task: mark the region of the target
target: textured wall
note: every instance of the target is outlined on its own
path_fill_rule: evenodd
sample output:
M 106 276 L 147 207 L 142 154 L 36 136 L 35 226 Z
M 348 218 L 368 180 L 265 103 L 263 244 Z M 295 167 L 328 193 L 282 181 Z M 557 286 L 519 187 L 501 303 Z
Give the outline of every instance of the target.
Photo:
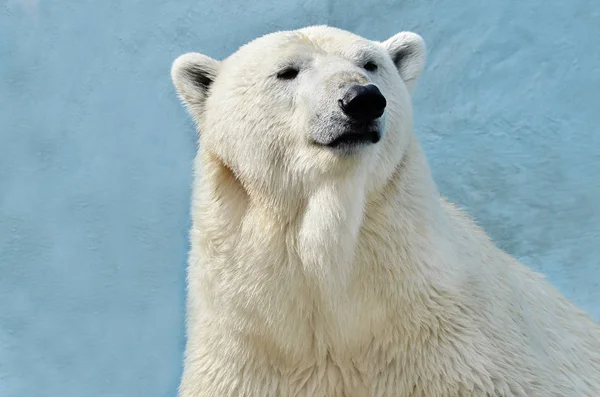
M 464 206 L 503 248 L 544 274 L 568 296 L 600 320 L 600 71 L 600 10 L 596 0 L 462 0 L 422 0 L 350 2 L 346 0 L 287 2 L 207 1 L 79 1 L 7 0 L 0 7 L 0 321 L 0 397 L 174 396 L 180 372 L 183 344 L 184 275 L 192 159 L 195 149 L 194 130 L 169 81 L 171 60 L 183 52 L 198 50 L 217 58 L 224 57 L 246 41 L 266 32 L 320 23 L 342 27 L 374 39 L 384 39 L 402 29 L 421 33 L 429 45 L 429 62 L 416 93 L 416 125 L 442 193 Z

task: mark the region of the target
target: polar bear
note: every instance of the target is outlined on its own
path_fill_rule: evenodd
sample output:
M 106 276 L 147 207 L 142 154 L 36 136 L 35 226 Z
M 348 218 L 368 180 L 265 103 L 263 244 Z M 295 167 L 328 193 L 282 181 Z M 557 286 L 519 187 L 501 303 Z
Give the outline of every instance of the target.
M 425 63 L 425 44 L 419 35 L 405 31 L 379 43 L 333 27 L 313 26 L 298 30 L 277 32 L 255 39 L 221 62 L 194 52 L 176 58 L 170 71 L 176 90 L 199 128 L 199 148 L 195 163 L 191 240 L 188 274 L 187 343 L 180 392 L 181 397 L 315 397 L 600 396 L 600 327 L 541 277 L 495 246 L 470 218 L 439 195 L 413 129 L 411 95 Z

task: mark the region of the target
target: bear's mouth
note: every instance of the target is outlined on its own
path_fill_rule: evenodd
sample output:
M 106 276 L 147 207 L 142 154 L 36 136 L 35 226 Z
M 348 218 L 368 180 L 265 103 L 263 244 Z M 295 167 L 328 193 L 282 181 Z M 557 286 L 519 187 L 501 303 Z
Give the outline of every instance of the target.
M 344 146 L 352 146 L 368 144 L 374 144 L 380 141 L 381 137 L 381 132 L 377 129 L 370 129 L 363 131 L 358 132 L 356 131 L 349 131 L 344 133 L 337 137 L 333 140 L 325 145 L 327 147 L 334 148 L 338 148 Z

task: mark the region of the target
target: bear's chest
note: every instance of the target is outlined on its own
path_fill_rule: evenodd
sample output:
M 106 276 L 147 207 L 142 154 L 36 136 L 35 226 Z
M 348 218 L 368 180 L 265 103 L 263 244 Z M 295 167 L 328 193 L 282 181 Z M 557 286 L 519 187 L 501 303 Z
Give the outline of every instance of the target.
M 455 373 L 450 368 L 448 372 L 441 372 L 435 366 L 428 368 L 431 363 L 423 362 L 418 364 L 401 357 L 386 357 L 390 354 L 382 351 L 376 356 L 357 360 L 339 361 L 330 356 L 306 366 L 300 365 L 293 370 L 275 375 L 279 386 L 275 395 L 294 397 L 311 397 L 315 396 L 334 397 L 458 397 L 462 396 L 477 397 L 486 397 L 495 396 L 492 379 L 474 379 L 484 375 L 473 372 Z

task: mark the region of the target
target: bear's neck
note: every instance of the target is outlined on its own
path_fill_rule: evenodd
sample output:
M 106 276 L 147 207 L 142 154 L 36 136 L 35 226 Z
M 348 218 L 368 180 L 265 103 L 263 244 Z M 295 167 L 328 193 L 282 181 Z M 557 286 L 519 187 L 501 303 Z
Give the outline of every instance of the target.
M 418 143 L 415 139 L 406 151 L 401 161 L 381 189 L 365 193 L 365 181 L 349 180 L 321 186 L 304 199 L 294 215 L 287 218 L 253 200 L 231 172 L 215 163 L 200 167 L 192 207 L 193 222 L 189 282 L 211 282 L 202 290 L 214 290 L 213 299 L 220 300 L 219 307 L 251 306 L 260 311 L 265 309 L 264 320 L 276 318 L 269 308 L 284 307 L 279 315 L 298 312 L 292 307 L 316 307 L 344 317 L 338 322 L 359 321 L 352 305 L 362 302 L 370 305 L 362 311 L 367 313 L 382 303 L 404 305 L 407 300 L 403 294 L 412 289 L 411 282 L 441 279 L 444 270 L 435 268 L 446 261 L 434 257 L 448 241 L 445 217 L 426 160 Z

